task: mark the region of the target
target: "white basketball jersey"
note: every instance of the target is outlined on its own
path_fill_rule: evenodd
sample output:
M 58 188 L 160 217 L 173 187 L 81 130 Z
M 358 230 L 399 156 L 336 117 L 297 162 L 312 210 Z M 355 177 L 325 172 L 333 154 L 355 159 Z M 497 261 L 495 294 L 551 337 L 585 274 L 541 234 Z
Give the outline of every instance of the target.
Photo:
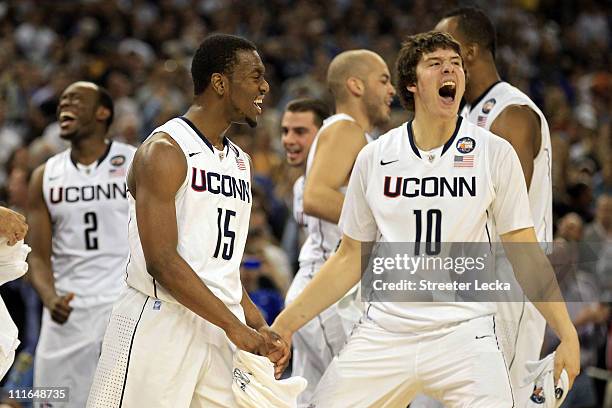
M 359 154 L 348 186 L 340 223 L 343 232 L 354 239 L 364 242 L 491 242 L 487 225 L 489 219 L 495 220 L 500 234 L 532 226 L 526 189 L 518 157 L 508 142 L 458 117 L 456 130 L 442 148 L 422 153 L 415 144 L 410 122 L 390 131 L 365 147 Z M 494 313 L 495 305 L 485 302 L 376 302 L 369 305 L 368 316 L 387 329 L 393 331 L 426 330 Z
M 308 236 L 300 252 L 299 259 L 300 267 L 313 263 L 322 263 L 329 258 L 332 253 L 336 250 L 342 236 L 341 232 L 336 224 L 315 217 L 309 216 L 307 226 Z M 315 159 L 316 151 L 319 135 L 330 126 L 340 121 L 356 121 L 350 116 L 343 113 L 335 114 L 324 120 L 310 148 L 307 160 L 306 175 L 306 179 Z M 344 194 L 347 187 L 341 187 L 340 192 Z M 366 142 L 372 141 L 370 137 L 366 135 Z
M 304 213 L 303 206 L 303 198 L 304 192 L 305 178 L 302 174 L 295 182 L 293 188 L 293 216 L 297 224 L 307 232 L 308 220 L 311 217 Z
M 176 194 L 175 201 L 178 235 L 177 251 L 213 293 L 227 305 L 238 305 L 242 298 L 242 288 L 239 269 L 247 237 L 252 200 L 250 165 L 247 155 L 225 137 L 223 151 L 216 150 L 189 120 L 183 117 L 177 117 L 156 128 L 152 133 L 164 132 L 174 139 L 183 151 L 187 162 L 187 174 Z M 138 232 L 134 197 L 128 193 L 130 208 L 129 236 L 130 254 L 127 270 L 127 281 L 130 286 L 152 297 L 178 303 L 148 272 Z
M 128 254 L 127 239 L 128 204 L 125 177 L 135 151 L 135 147 L 115 141 L 111 141 L 106 152 L 87 172 L 79 169 L 70 156 L 71 148 L 50 158 L 46 163 L 43 178 L 43 194 L 52 224 L 52 249 L 51 260 L 55 281 L 55 287 L 60 295 L 73 291 L 76 296 L 71 305 L 81 306 L 84 301 L 87 305 L 112 302 L 116 299 L 125 284 L 123 277 Z
M 552 185 L 551 164 L 552 152 L 549 128 L 545 116 L 530 98 L 517 88 L 506 82 L 497 82 L 491 87 L 471 106 L 467 105 L 464 111 L 468 120 L 473 123 L 488 130 L 501 112 L 511 105 L 525 105 L 529 107 L 539 116 L 541 127 L 541 142 L 539 151 L 534 160 L 534 167 L 528 194 L 530 206 L 537 236 L 540 242 L 551 242 L 553 238 L 552 207 Z

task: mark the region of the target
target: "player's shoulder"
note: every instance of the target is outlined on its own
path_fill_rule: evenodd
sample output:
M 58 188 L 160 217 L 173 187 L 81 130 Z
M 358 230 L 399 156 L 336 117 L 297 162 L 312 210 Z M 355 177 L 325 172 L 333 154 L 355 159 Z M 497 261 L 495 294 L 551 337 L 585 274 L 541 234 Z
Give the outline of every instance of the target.
M 350 139 L 363 137 L 364 135 L 363 129 L 353 120 L 349 119 L 349 117 L 345 118 L 341 117 L 333 121 L 325 123 L 318 133 L 318 138 L 322 140 L 326 139 L 336 141 L 341 141 L 343 142 Z

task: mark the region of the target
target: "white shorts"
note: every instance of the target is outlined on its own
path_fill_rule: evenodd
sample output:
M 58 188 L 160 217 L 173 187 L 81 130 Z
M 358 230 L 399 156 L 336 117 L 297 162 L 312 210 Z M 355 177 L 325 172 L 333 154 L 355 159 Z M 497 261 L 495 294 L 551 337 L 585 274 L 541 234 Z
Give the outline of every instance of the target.
M 338 356 L 334 358 L 317 387 L 311 406 L 316 408 L 383 407 L 404 407 L 420 392 L 440 400 L 448 408 L 509 408 L 513 406 L 509 380 L 502 354 L 497 344 L 492 316 L 478 318 L 444 329 L 429 333 L 412 334 L 388 332 L 368 319 L 361 321 Z
M 337 356 L 347 340 L 342 318 L 338 314 L 336 303 L 310 321 L 292 336 L 293 351 L 292 370 L 292 376 L 303 376 L 308 382 L 308 386 L 298 397 L 298 408 L 307 407 L 309 402 L 318 383 L 333 358 Z M 321 265 L 312 265 L 305 268 L 301 268 L 296 275 L 288 291 L 286 298 L 286 304 L 291 303 L 303 290 L 311 280 L 313 275 L 318 271 Z
M 234 407 L 235 403 L 232 393 L 232 361 L 235 348 L 221 329 L 200 317 L 182 305 L 151 298 L 132 288 L 128 288 L 115 305 L 107 331 L 87 406 L 93 408 L 131 408 L 150 407 L 163 408 Z M 244 314 L 239 304 L 230 308 L 244 323 Z
M 533 384 L 522 386 L 524 379 L 527 375 L 526 362 L 539 360 L 546 327 L 546 321 L 532 303 L 527 300 L 523 302 L 503 302 L 497 303 L 497 311 L 496 320 L 500 342 L 509 370 L 516 407 L 524 407 L 533 392 Z
M 63 324 L 59 324 L 52 320 L 49 312 L 45 307 L 43 311 L 40 335 L 35 354 L 34 365 L 34 387 L 68 387 L 69 403 L 53 402 L 53 407 L 72 408 L 81 408 L 85 406 L 102 346 L 102 342 L 112 308 L 112 304 L 101 304 L 87 307 L 74 307 L 67 321 Z M 37 406 L 46 406 L 42 401 L 33 405 Z

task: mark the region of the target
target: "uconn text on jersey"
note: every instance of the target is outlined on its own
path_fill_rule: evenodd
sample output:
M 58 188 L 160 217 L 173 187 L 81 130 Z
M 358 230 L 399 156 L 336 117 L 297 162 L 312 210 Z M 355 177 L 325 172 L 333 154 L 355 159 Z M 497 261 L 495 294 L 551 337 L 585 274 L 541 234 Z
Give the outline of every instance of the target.
M 443 177 L 426 177 L 422 178 L 406 177 L 397 177 L 385 176 L 384 183 L 384 195 L 391 198 L 395 198 L 400 196 L 409 197 L 453 197 L 476 196 L 476 176 L 468 178 L 455 176 L 451 178 Z
M 207 191 L 212 194 L 221 194 L 227 197 L 239 198 L 241 200 L 250 204 L 251 199 L 250 194 L 250 183 L 242 179 L 237 179 L 230 175 L 224 175 L 202 169 L 198 169 L 192 166 L 192 175 L 191 186 L 194 191 L 199 192 L 203 192 Z

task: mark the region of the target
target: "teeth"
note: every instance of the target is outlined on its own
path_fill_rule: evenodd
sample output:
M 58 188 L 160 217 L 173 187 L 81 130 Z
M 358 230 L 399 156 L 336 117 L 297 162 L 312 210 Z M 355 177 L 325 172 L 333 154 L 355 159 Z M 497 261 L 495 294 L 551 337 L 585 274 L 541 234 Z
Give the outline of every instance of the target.
M 444 86 L 450 86 L 455 87 L 456 85 L 454 81 L 446 81 L 441 85 Z
M 72 114 L 74 113 L 66 112 L 62 112 L 61 114 L 60 112 L 59 118 L 60 120 L 71 119 L 76 119 L 76 115 Z

